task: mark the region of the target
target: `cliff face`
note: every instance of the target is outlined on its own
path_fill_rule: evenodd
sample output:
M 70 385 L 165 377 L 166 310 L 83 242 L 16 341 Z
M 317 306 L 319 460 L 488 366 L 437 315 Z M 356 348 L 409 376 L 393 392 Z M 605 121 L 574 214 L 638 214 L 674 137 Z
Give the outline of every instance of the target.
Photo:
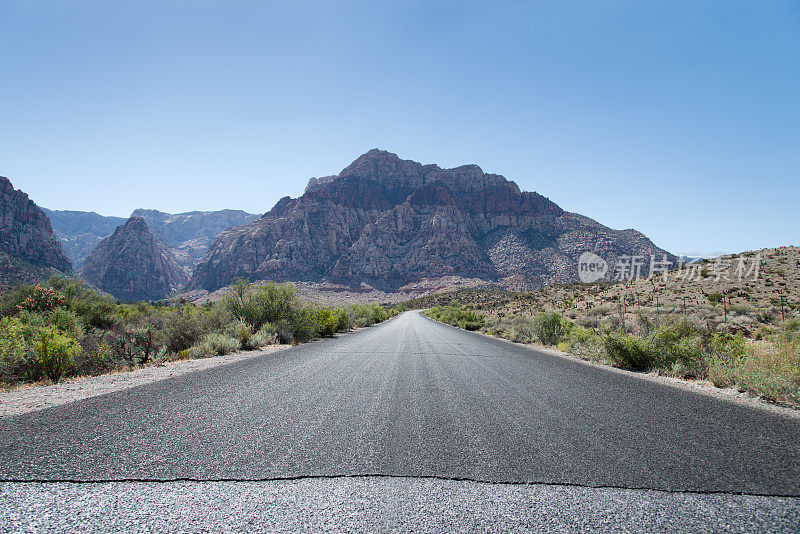
M 59 242 L 52 230 L 48 217 L 23 191 L 15 190 L 8 178 L 0 177 L 0 251 L 4 258 L 0 267 L 0 278 L 9 278 L 9 280 L 31 282 L 47 274 L 52 274 L 53 270 L 68 273 L 72 271 L 71 263 L 62 250 Z
M 258 215 L 248 213 L 239 210 L 201 211 L 173 214 L 147 209 L 137 209 L 132 214 L 144 219 L 151 230 L 162 243 L 173 252 L 181 265 L 190 270 L 206 254 L 209 244 L 224 229 L 249 222 L 258 218 Z M 106 216 L 91 212 L 54 210 L 44 210 L 50 219 L 54 230 L 64 250 L 76 268 L 80 268 L 87 257 L 102 239 L 113 233 L 118 226 L 125 223 L 125 218 Z
M 578 256 L 586 250 L 610 259 L 623 254 L 660 254 L 665 253 L 636 230 L 614 231 L 588 218 L 566 212 L 545 197 L 533 192 L 521 192 L 515 183 L 471 165 L 448 169 L 401 159 L 386 151 L 370 150 L 337 175 L 311 180 L 302 197 L 281 199 L 271 211 L 252 223 L 226 230 L 215 239 L 203 261 L 196 268 L 189 286 L 213 291 L 239 277 L 285 281 L 327 281 L 354 286 L 364 283 L 388 292 L 424 279 L 444 277 L 478 278 L 513 289 L 525 289 L 556 282 L 576 281 Z
M 49 218 L 54 231 L 61 244 L 65 254 L 69 257 L 75 269 L 79 270 L 82 266 L 85 259 L 103 238 L 113 233 L 117 227 L 125 222 L 126 218 L 105 216 L 92 212 L 57 210 L 50 210 L 42 208 Z
M 161 299 L 184 286 L 188 278 L 171 252 L 159 242 L 141 217 L 131 217 L 112 234 L 102 240 L 87 258 L 81 272 L 81 276 L 101 289 L 122 300 L 154 300 Z

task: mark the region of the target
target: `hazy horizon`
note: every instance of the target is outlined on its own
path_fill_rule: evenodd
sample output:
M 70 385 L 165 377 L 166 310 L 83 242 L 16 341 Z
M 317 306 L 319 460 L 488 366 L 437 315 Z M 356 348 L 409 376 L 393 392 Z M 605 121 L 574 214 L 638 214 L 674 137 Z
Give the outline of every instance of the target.
M 757 4 L 734 2 L 503 3 L 489 7 L 470 2 L 338 3 L 316 2 L 120 2 L 80 1 L 68 3 L 0 1 L 0 67 L 5 74 L 0 91 L 0 109 L 5 127 L 0 134 L 0 173 L 42 207 L 126 217 L 137 207 L 173 213 L 233 209 L 264 214 L 283 196 L 299 197 L 310 177 L 336 174 L 360 154 L 377 147 L 416 161 L 450 167 L 473 163 L 549 198 L 568 211 L 581 213 L 615 229 L 636 228 L 664 249 L 683 254 L 707 254 L 798 244 L 796 213 L 800 187 L 800 6 L 790 1 Z

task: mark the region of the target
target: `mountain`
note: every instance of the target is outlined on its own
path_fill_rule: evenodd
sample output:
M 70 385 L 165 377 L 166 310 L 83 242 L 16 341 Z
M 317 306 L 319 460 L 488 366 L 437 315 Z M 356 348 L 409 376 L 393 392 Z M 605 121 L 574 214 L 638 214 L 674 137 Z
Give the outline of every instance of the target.
M 440 278 L 477 279 L 511 289 L 529 289 L 557 282 L 578 280 L 578 256 L 588 250 L 614 264 L 619 255 L 667 254 L 636 230 L 613 230 L 585 216 L 568 212 L 537 192 L 522 192 L 516 184 L 499 175 L 484 173 L 476 164 L 449 169 L 403 160 L 391 153 L 375 149 L 359 157 L 337 175 L 311 179 L 303 195 L 298 198 L 285 197 L 258 220 L 223 231 L 210 246 L 206 257 L 196 267 L 189 287 L 214 291 L 238 277 L 284 281 L 304 281 L 342 284 L 353 287 L 365 284 L 383 291 L 397 291 Z
M 211 242 L 219 233 L 228 228 L 248 223 L 258 218 L 257 214 L 251 214 L 240 210 L 196 211 L 177 214 L 171 214 L 155 210 L 145 209 L 136 209 L 132 215 L 143 218 L 149 226 L 175 254 L 181 264 L 186 267 L 191 268 L 205 255 Z
M 155 210 L 137 209 L 132 215 L 143 218 L 164 246 L 170 248 L 182 266 L 190 269 L 204 256 L 211 241 L 223 230 L 229 227 L 243 224 L 256 219 L 258 215 L 247 213 L 239 210 L 199 211 L 177 214 L 170 214 Z M 88 255 L 103 238 L 113 233 L 118 226 L 125 223 L 126 218 L 99 215 L 93 212 L 44 210 L 48 215 L 65 252 L 69 256 L 76 268 L 80 268 Z
M 103 239 L 86 259 L 80 274 L 85 279 L 99 288 L 122 300 L 158 300 L 181 288 L 187 281 L 186 274 L 176 260 L 174 254 L 159 242 L 143 218 L 132 216 L 111 235 Z
M 70 261 L 62 251 L 60 244 L 52 230 L 48 216 L 23 192 L 15 189 L 7 177 L 0 177 L 0 284 L 6 286 L 21 282 L 35 282 L 59 273 L 71 273 L 72 269 Z
M 94 212 L 90 212 L 59 210 L 51 210 L 43 208 L 48 217 L 65 253 L 69 257 L 76 269 L 80 269 L 85 259 L 97 245 L 103 237 L 110 235 L 117 227 L 125 222 L 125 218 L 100 215 Z

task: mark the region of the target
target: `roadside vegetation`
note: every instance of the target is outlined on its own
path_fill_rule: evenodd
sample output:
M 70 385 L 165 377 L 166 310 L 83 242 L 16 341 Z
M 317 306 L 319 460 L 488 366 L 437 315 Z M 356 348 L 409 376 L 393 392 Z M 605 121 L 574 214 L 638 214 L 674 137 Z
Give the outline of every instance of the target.
M 218 302 L 199 306 L 185 302 L 171 303 L 121 303 L 109 296 L 100 294 L 76 280 L 57 277 L 38 285 L 21 285 L 0 295 L 0 387 L 46 380 L 55 383 L 66 377 L 101 374 L 171 361 L 220 355 L 243 350 L 255 350 L 267 345 L 300 343 L 384 321 L 401 310 L 374 304 L 356 304 L 342 307 L 314 305 L 299 298 L 293 285 L 269 283 L 254 286 L 245 280 L 237 280 Z
M 411 308 L 429 308 L 428 316 L 463 328 L 462 314 L 470 314 L 472 326 L 480 322 L 479 331 L 518 342 L 552 346 L 585 359 L 632 370 L 653 372 L 685 379 L 707 380 L 719 387 L 735 387 L 771 401 L 800 407 L 800 250 L 796 247 L 760 250 L 763 262 L 758 280 L 718 281 L 700 271 L 699 279 L 690 283 L 677 283 L 658 277 L 630 282 L 556 285 L 529 292 L 514 292 L 491 289 L 467 289 L 419 298 L 404 303 Z

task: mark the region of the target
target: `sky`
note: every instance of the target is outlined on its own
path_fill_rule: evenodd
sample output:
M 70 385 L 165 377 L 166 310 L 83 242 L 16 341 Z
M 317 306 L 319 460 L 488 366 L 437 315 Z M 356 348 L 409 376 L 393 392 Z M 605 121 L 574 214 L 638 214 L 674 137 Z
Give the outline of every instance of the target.
M 449 167 L 472 163 L 516 181 L 521 189 L 539 192 L 569 211 L 585 214 L 613 228 L 636 228 L 674 254 L 702 255 L 800 243 L 800 1 L 650 1 L 632 0 L 493 2 L 447 1 L 333 1 L 179 0 L 91 1 L 0 0 L 0 172 L 41 206 L 123 216 L 140 207 L 172 212 L 234 208 L 262 214 L 284 195 L 300 196 L 309 177 L 335 174 L 369 148 L 382 148 L 407 159 Z

